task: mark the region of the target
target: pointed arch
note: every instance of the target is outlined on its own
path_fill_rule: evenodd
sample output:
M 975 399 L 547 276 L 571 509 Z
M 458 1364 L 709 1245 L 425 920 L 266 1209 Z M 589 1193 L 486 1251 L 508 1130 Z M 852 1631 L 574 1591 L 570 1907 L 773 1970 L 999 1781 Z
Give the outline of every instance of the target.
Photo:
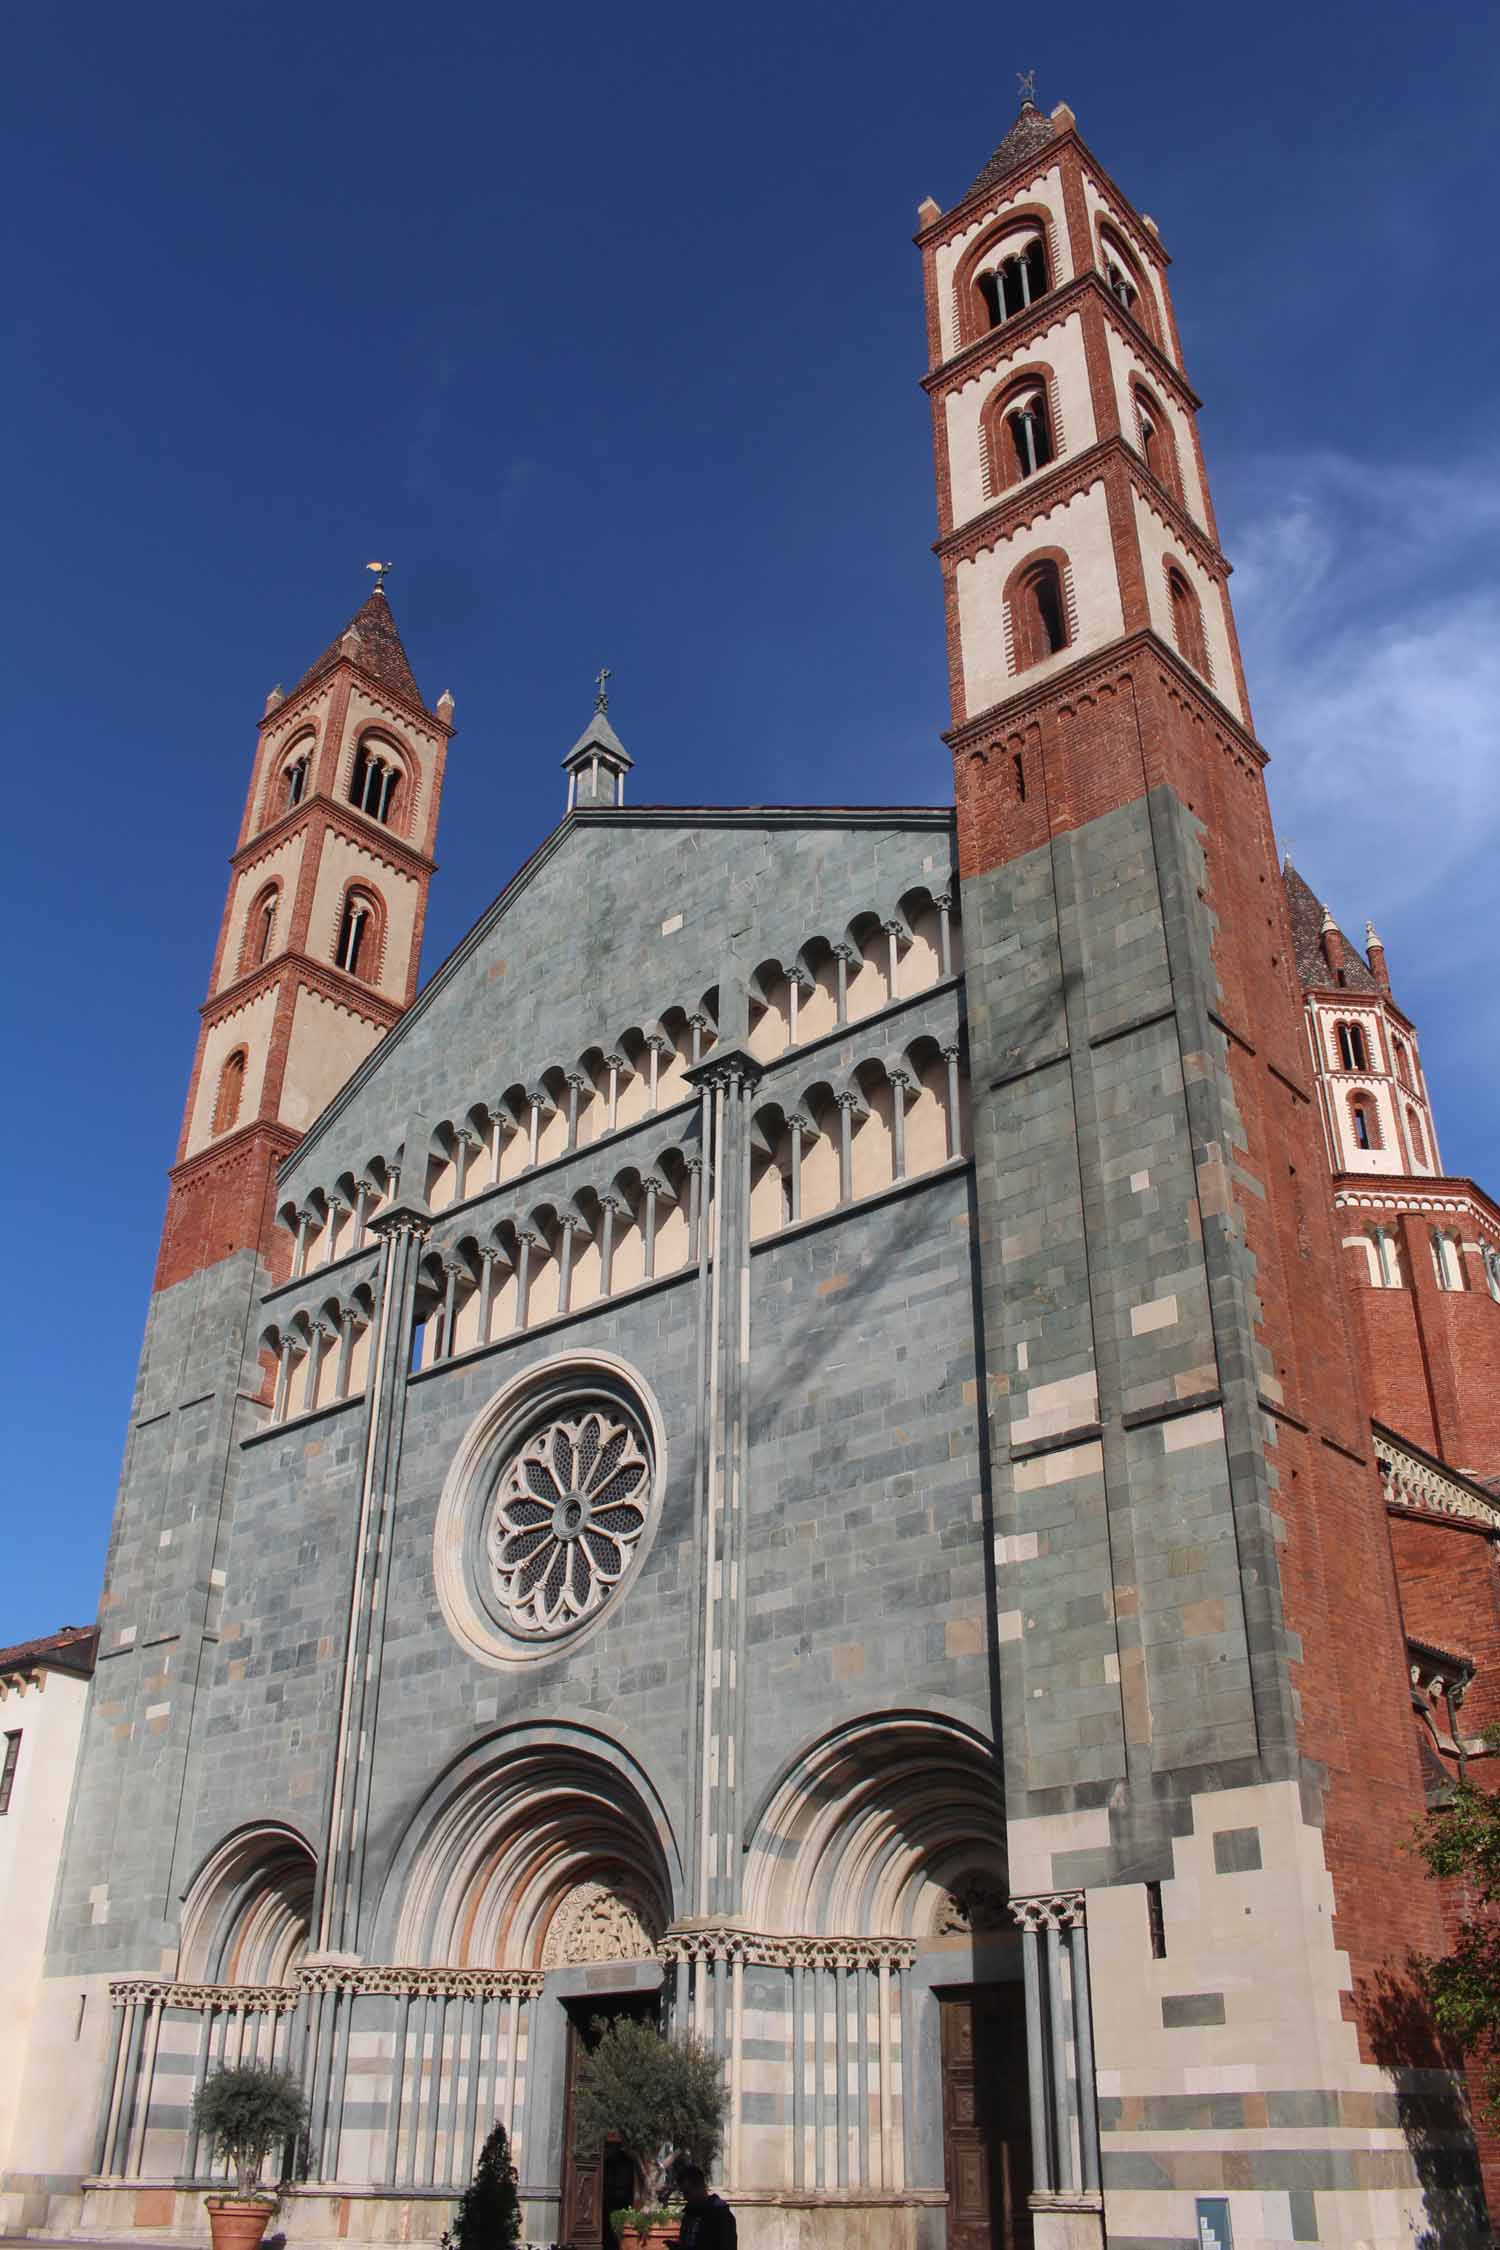
M 578 1894 L 593 1884 L 620 1901 L 653 1945 L 678 1910 L 683 1888 L 680 1854 L 665 1807 L 639 1759 L 602 1725 L 558 1718 L 504 1727 L 467 1751 L 434 1785 L 409 1822 L 386 1879 L 377 1919 L 377 1941 L 389 1958 L 427 1966 L 542 1967 Z
M 296 1829 L 279 1822 L 258 1822 L 236 1829 L 209 1853 L 184 1893 L 178 1975 L 185 1981 L 236 1986 L 289 1984 L 308 1944 L 316 1874 L 316 1858 L 310 1845 Z
M 801 1748 L 774 1779 L 746 1831 L 745 1918 L 755 1928 L 786 1934 L 915 1936 L 928 1933 L 944 1900 L 969 1874 L 1003 1879 L 1006 1857 L 1005 1805 L 998 1752 L 974 1728 L 951 1716 L 918 1709 L 897 1709 L 848 1721 Z

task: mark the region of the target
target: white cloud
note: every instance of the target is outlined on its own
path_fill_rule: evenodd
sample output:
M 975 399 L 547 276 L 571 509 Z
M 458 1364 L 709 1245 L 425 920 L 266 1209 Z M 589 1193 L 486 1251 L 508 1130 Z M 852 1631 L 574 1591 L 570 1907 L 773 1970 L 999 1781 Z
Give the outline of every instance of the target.
M 1299 868 L 1358 945 L 1370 915 L 1386 943 L 1398 1001 L 1417 1019 L 1448 1165 L 1484 1176 L 1494 1168 L 1493 1118 L 1500 1104 L 1500 1001 L 1489 973 L 1500 830 L 1500 460 L 1485 456 L 1438 471 L 1369 464 L 1324 453 L 1256 461 L 1253 481 L 1226 479 L 1225 545 L 1238 564 L 1232 584 L 1257 732 L 1273 760 L 1268 777 L 1278 833 L 1291 842 Z
M 1405 918 L 1448 887 L 1457 870 L 1500 843 L 1500 571 L 1493 545 L 1500 522 L 1500 464 L 1487 459 L 1441 472 L 1370 466 L 1339 455 L 1319 454 L 1257 463 L 1256 491 L 1230 544 L 1238 559 L 1233 587 L 1258 733 L 1273 757 L 1270 782 L 1277 819 L 1310 881 L 1367 913 Z M 1277 498 L 1261 505 L 1268 481 Z

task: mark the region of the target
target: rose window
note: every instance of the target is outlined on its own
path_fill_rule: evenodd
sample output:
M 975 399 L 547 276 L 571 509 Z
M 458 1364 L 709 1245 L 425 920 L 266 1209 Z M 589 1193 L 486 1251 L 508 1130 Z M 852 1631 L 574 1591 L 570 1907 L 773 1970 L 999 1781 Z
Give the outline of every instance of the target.
M 612 1405 L 587 1410 L 575 1419 L 553 1419 L 527 1437 L 506 1466 L 496 1489 L 487 1542 L 495 1598 L 512 1629 L 530 1637 L 560 1634 L 600 1610 L 623 1576 L 647 1523 L 652 1463 L 633 1422 Z

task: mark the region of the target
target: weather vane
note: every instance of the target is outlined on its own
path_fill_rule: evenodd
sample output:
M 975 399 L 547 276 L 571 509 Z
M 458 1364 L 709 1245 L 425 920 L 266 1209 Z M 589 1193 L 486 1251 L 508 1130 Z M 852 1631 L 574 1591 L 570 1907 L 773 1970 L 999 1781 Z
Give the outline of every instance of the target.
M 374 575 L 374 592 L 384 593 L 384 578 L 393 566 L 393 562 L 371 561 L 364 567 Z
M 1036 92 L 1036 71 L 1032 69 L 1017 74 L 1020 97 L 1023 105 L 1034 105 Z
M 596 699 L 595 708 L 597 713 L 606 714 L 608 707 L 607 683 L 612 674 L 610 668 L 604 666 L 596 676 Z

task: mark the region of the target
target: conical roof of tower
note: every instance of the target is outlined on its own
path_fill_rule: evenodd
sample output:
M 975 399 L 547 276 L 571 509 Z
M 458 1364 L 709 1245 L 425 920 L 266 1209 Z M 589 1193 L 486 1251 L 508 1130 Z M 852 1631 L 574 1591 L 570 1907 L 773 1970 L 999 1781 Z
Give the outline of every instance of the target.
M 1017 165 L 1041 151 L 1054 136 L 1057 129 L 1052 120 L 1039 111 L 1033 103 L 1025 100 L 1014 123 L 968 190 L 963 200 L 1002 179 Z
M 1283 864 L 1282 877 L 1290 912 L 1295 962 L 1303 989 L 1327 987 L 1333 978 L 1321 939 L 1329 911 L 1288 859 Z M 1346 952 L 1345 985 L 1347 989 L 1380 991 L 1379 983 L 1345 933 L 1340 930 Z
M 395 695 L 425 711 L 427 707 L 421 695 L 383 590 L 374 591 L 311 668 L 300 679 L 291 693 L 299 694 L 342 659 L 342 643 L 352 629 L 360 641 L 359 661 L 362 667 Z

